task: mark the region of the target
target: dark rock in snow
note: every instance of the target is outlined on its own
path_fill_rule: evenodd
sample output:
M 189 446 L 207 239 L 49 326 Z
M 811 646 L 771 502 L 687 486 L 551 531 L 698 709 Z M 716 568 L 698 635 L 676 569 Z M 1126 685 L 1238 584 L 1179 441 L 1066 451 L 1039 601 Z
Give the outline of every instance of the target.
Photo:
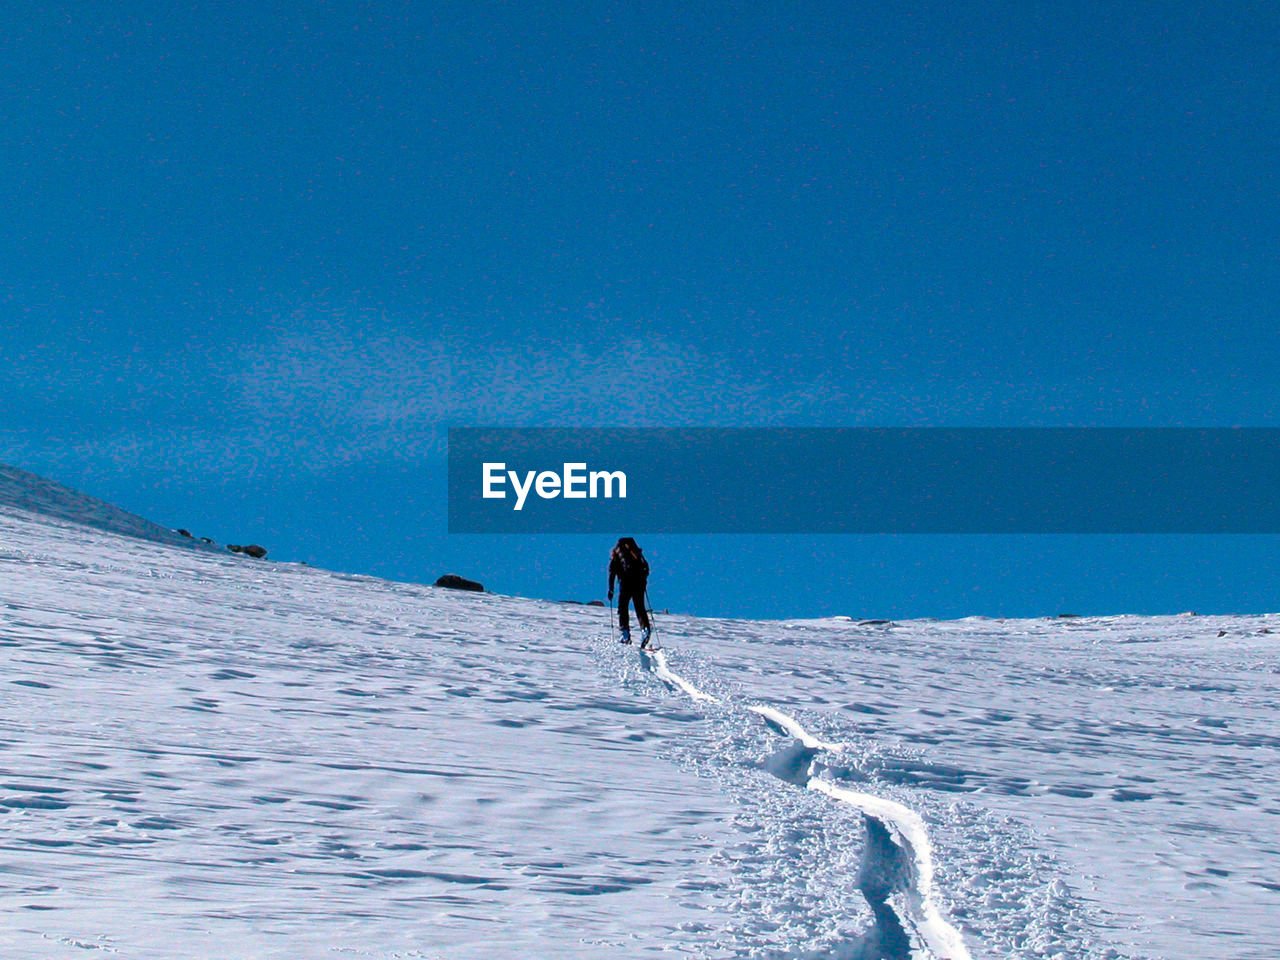
M 242 552 L 254 558 L 261 558 L 265 557 L 268 551 L 262 546 L 255 544 L 252 544 L 242 547 Z
M 241 553 L 243 549 L 241 545 L 233 544 L 227 544 L 227 548 L 230 552 L 237 553 Z
M 588 601 L 586 605 L 602 607 L 605 606 L 605 602 L 597 599 L 595 600 Z
M 469 580 L 454 574 L 447 574 L 442 576 L 435 582 L 435 586 L 454 589 L 484 592 L 483 585 L 475 581 Z
M 207 544 L 213 544 L 214 541 L 208 537 L 200 537 L 200 541 Z
M 192 538 L 192 534 L 186 529 L 179 528 L 175 531 L 180 535 L 188 538 Z

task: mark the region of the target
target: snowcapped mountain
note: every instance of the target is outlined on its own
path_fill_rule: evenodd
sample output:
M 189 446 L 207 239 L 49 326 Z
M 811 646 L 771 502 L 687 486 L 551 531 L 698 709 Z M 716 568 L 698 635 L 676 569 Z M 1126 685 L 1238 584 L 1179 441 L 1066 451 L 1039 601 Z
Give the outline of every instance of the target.
M 0 955 L 78 958 L 87 947 L 131 958 L 451 957 L 933 958 L 1271 958 L 1280 939 L 1280 734 L 1275 703 L 1280 617 L 1116 617 L 1066 620 L 863 623 L 841 620 L 761 622 L 660 617 L 658 653 L 616 645 L 606 610 L 396 583 L 197 549 L 161 527 L 12 468 L 0 468 L 0 721 L 0 822 L 3 826 Z

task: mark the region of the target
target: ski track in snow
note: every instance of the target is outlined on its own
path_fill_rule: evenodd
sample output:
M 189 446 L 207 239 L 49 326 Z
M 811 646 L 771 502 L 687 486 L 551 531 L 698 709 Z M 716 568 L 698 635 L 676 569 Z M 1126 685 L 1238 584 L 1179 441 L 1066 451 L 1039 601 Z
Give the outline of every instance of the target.
M 932 896 L 933 872 L 932 856 L 925 823 L 916 812 L 895 801 L 838 787 L 813 774 L 820 753 L 840 751 L 844 745 L 824 742 L 810 734 L 797 720 L 772 707 L 755 704 L 747 707 L 794 741 L 797 747 L 785 755 L 786 761 L 770 770 L 781 779 L 817 791 L 860 810 L 866 818 L 867 839 L 860 886 L 874 914 L 877 924 L 865 934 L 856 952 L 863 956 L 900 957 L 904 960 L 972 960 L 961 935 L 941 914 Z M 664 653 L 658 650 L 652 658 L 655 676 L 701 703 L 721 703 L 719 699 L 704 692 L 672 670 Z
M 703 692 L 670 670 L 665 653 L 659 650 L 653 652 L 654 674 L 660 679 L 669 684 L 682 690 L 696 702 L 709 703 L 719 703 L 719 699 Z

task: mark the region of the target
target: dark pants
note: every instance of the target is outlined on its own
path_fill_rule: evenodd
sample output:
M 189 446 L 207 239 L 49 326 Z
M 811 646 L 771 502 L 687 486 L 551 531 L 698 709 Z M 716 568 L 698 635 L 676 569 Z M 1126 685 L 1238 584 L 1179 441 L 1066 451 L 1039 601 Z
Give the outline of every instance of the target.
M 629 629 L 629 604 L 634 603 L 637 616 L 641 628 L 649 628 L 650 624 L 647 612 L 645 608 L 645 597 L 646 583 L 642 581 L 635 584 L 629 584 L 620 581 L 618 597 L 618 617 L 620 629 Z

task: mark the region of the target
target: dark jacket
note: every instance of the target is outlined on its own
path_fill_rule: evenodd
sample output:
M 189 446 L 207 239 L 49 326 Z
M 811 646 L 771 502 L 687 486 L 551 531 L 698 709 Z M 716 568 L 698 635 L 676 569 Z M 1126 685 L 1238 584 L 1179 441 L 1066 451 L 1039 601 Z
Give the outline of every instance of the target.
M 620 546 L 616 546 L 611 553 L 609 568 L 609 592 L 613 593 L 615 577 L 630 592 L 634 592 L 645 585 L 649 572 L 649 566 L 638 546 L 633 548 L 634 553 Z

